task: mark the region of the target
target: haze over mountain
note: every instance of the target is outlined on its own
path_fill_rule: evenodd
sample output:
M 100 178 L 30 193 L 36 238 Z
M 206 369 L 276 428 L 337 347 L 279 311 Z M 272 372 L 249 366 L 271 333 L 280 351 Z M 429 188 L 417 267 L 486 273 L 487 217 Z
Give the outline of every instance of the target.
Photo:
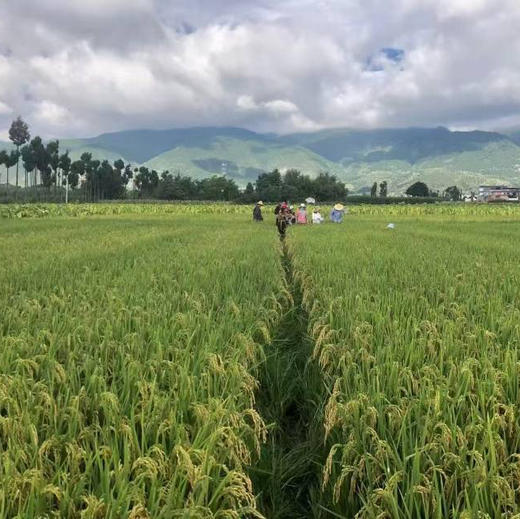
M 85 139 L 65 139 L 60 141 L 61 150 L 69 149 L 74 160 L 84 152 L 91 152 L 95 158 L 113 161 L 119 158 L 136 165 L 144 165 L 159 171 L 167 170 L 199 178 L 216 174 L 225 174 L 241 185 L 255 181 L 259 173 L 277 168 L 283 171 L 293 167 L 313 177 L 323 170 L 335 174 L 353 191 L 365 190 L 374 182 L 388 181 L 390 193 L 400 194 L 415 180 L 422 180 L 432 188 L 441 190 L 455 184 L 467 191 L 476 189 L 479 184 L 489 183 L 520 184 L 520 134 L 505 135 L 495 132 L 473 131 L 451 131 L 445 128 L 422 128 L 359 130 L 341 128 L 283 135 L 257 133 L 246 129 L 230 127 L 195 127 L 164 130 L 136 130 L 108 133 Z M 0 177 L 5 182 L 5 170 Z M 2 142 L 1 147 L 10 146 Z

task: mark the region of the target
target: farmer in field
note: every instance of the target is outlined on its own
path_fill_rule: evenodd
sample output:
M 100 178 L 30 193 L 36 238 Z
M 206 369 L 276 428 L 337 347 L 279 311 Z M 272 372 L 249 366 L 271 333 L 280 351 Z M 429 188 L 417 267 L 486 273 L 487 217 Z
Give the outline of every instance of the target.
M 315 224 L 321 224 L 324 220 L 323 216 L 321 214 L 320 209 L 321 208 L 317 207 L 313 210 L 312 217 L 312 223 Z
M 298 224 L 307 224 L 307 213 L 305 204 L 301 203 L 299 208 L 297 212 L 296 219 Z
M 253 210 L 253 220 L 256 222 L 262 222 L 263 218 L 261 209 L 264 205 L 262 201 L 258 201 Z
M 289 222 L 287 222 L 291 225 L 296 224 L 296 214 L 294 210 L 294 208 L 291 204 L 291 206 L 289 206 L 289 211 L 290 215 Z
M 344 206 L 339 203 L 335 205 L 330 213 L 330 220 L 334 223 L 342 223 L 344 215 Z
M 277 215 L 278 215 L 281 210 L 282 206 L 288 207 L 287 206 L 287 201 L 282 201 L 277 204 L 274 210 L 274 214 Z
M 285 202 L 280 205 L 280 209 L 276 215 L 276 225 L 281 239 L 285 238 L 286 229 L 288 224 L 291 217 L 291 214 L 288 207 Z

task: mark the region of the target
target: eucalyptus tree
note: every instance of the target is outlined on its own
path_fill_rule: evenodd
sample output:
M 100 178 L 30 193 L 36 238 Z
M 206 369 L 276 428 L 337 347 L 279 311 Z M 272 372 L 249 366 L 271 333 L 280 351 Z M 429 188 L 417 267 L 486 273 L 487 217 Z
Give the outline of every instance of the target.
M 16 147 L 17 154 L 16 169 L 16 187 L 18 187 L 19 181 L 19 177 L 18 173 L 19 169 L 19 156 L 20 158 L 19 150 L 21 146 L 28 142 L 30 138 L 30 134 L 28 125 L 22 119 L 19 115 L 12 123 L 9 132 L 9 138 L 13 143 Z
M 54 184 L 55 188 L 58 184 L 59 164 L 60 160 L 59 151 L 59 140 L 55 140 L 49 142 L 46 146 L 46 152 L 48 155 L 49 167 L 52 172 L 50 179 L 50 185 Z
M 20 155 L 19 151 L 15 150 L 11 150 L 8 154 L 6 151 L 6 159 L 4 162 L 5 168 L 6 166 L 6 183 L 7 191 L 9 188 L 9 169 L 18 163 L 19 155 Z
M 65 188 L 66 186 L 65 195 L 65 202 L 68 203 L 68 194 L 70 182 L 70 178 L 71 166 L 72 162 L 69 156 L 68 150 L 59 157 L 58 165 L 61 172 L 61 178 L 60 187 L 65 181 Z
M 4 150 L 0 150 L 0 166 L 5 165 L 8 159 L 8 155 L 6 151 Z M 7 187 L 7 184 L 6 185 Z
M 22 161 L 26 176 L 26 188 L 27 186 L 27 177 L 31 178 L 31 173 L 35 170 L 36 166 L 35 159 L 31 145 L 26 145 L 21 148 L 21 153 Z M 35 184 L 35 178 L 33 184 Z M 28 183 L 31 184 L 31 182 Z
M 40 174 L 41 183 L 46 187 L 50 187 L 52 180 L 52 171 L 50 165 L 50 155 L 46 147 L 39 136 L 35 136 L 30 142 L 29 145 L 35 166 L 36 172 Z

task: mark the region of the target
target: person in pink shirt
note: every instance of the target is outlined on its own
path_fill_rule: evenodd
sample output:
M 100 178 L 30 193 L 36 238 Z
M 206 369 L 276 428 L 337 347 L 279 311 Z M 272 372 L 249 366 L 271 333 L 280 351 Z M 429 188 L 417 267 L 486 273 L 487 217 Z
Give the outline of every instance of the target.
M 306 209 L 305 204 L 300 204 L 300 206 L 298 210 L 296 215 L 296 219 L 298 224 L 307 224 L 307 213 Z

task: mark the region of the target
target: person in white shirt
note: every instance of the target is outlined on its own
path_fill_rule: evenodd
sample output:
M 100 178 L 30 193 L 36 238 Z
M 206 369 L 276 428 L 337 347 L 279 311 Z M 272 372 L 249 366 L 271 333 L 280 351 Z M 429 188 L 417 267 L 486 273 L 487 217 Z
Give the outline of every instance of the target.
M 319 208 L 318 207 L 314 209 L 312 215 L 312 223 L 315 224 L 321 224 L 324 220 L 323 216 L 322 216 Z

